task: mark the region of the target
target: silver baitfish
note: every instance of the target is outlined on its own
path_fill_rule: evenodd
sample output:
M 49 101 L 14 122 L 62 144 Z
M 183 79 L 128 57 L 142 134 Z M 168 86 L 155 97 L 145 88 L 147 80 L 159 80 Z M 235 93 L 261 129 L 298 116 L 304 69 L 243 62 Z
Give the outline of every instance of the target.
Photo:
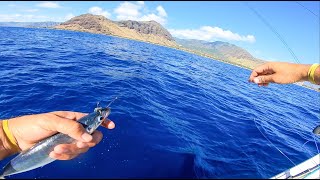
M 49 157 L 49 153 L 53 151 L 54 147 L 60 144 L 68 144 L 76 142 L 76 140 L 67 135 L 60 133 L 54 135 L 39 142 L 29 149 L 21 153 L 14 158 L 3 168 L 3 172 L 0 176 L 0 178 L 4 178 L 6 176 L 20 173 L 32 170 L 41 167 L 50 163 L 56 160 Z M 109 115 L 111 113 L 111 109 L 107 106 L 106 108 L 98 107 L 94 109 L 94 112 L 87 115 L 78 120 L 77 122 L 81 123 L 89 134 L 92 134 L 106 119 Z

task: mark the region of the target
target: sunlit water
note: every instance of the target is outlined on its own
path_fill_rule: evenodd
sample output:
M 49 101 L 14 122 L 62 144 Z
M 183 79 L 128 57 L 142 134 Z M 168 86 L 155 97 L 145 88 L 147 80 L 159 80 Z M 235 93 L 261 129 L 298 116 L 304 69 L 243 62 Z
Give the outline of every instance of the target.
M 271 142 L 297 164 L 316 154 L 317 150 L 314 140 L 315 137 L 319 145 L 319 138 L 312 135 L 313 128 L 319 124 L 319 93 L 296 85 L 282 85 L 272 84 L 268 87 L 259 87 L 248 82 L 250 71 L 245 69 L 177 50 L 145 43 L 95 34 L 45 29 L 9 28 L 0 27 L 0 110 L 2 119 L 30 114 L 62 110 L 92 112 L 98 102 L 104 106 L 117 95 L 119 99 L 112 104 L 112 114 L 108 117 L 116 123 L 116 129 L 108 130 L 100 127 L 104 137 L 101 143 L 73 160 L 65 161 L 57 161 L 35 170 L 7 177 L 8 178 L 160 178 L 269 178 L 293 166 L 259 131 L 259 128 Z M 7 158 L 0 163 L 2 167 L 11 158 Z M 312 140 L 304 145 L 308 140 Z

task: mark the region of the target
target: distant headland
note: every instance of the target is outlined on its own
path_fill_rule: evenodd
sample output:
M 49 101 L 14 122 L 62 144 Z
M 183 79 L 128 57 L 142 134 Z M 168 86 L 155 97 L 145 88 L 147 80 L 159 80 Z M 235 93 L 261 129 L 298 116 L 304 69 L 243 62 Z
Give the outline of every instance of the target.
M 268 61 L 256 58 L 243 48 L 229 43 L 220 41 L 210 42 L 192 39 L 181 39 L 173 37 L 168 30 L 163 27 L 162 25 L 155 21 L 135 21 L 131 20 L 123 21 L 113 21 L 100 15 L 86 14 L 81 14 L 83 15 L 76 16 L 65 22 L 36 22 L 32 23 L 22 22 L 0 22 L 0 26 L 39 28 L 49 28 L 53 29 L 77 31 L 108 35 L 140 41 L 173 48 L 192 53 L 205 57 L 217 60 L 251 70 L 257 66 Z M 298 82 L 297 85 L 305 86 L 305 87 L 319 91 L 319 89 L 307 86 Z

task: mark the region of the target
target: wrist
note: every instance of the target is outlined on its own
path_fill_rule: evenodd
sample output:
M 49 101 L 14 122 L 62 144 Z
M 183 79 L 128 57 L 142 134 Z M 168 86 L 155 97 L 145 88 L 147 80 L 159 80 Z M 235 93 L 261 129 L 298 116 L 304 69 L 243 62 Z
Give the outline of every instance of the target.
M 19 152 L 19 148 L 11 143 L 5 132 L 3 128 L 3 120 L 1 120 L 0 123 L 0 160 L 12 155 Z
M 314 78 L 316 84 L 319 85 L 320 85 L 320 67 L 319 65 L 315 71 Z
M 300 77 L 301 75 L 300 81 L 309 81 L 308 73 L 310 68 L 311 68 L 312 65 L 301 65 L 299 69 L 300 71 Z
M 319 67 L 320 65 L 317 63 L 313 63 L 308 72 L 308 78 L 309 82 L 311 82 L 313 84 L 320 84 L 320 72 Z

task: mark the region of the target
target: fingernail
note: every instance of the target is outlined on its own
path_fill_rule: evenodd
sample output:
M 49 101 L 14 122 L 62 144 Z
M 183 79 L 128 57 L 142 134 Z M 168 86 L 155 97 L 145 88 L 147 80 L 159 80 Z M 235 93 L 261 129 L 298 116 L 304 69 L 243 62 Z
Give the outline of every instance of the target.
M 259 82 L 260 84 L 260 80 L 257 76 L 255 79 L 254 77 L 254 83 L 258 84 Z
M 82 139 L 87 142 L 88 142 L 92 140 L 92 136 L 90 134 L 86 133 L 85 133 L 82 135 Z

